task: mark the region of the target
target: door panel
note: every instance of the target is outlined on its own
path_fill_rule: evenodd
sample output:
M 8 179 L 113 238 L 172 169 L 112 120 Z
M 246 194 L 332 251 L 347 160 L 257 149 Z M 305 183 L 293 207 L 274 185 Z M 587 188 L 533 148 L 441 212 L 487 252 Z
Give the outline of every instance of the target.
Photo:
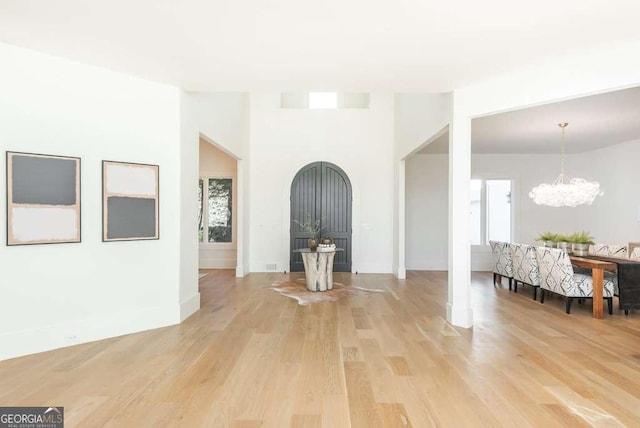
M 304 248 L 308 246 L 306 241 L 313 235 L 303 229 L 298 222 L 302 223 L 308 218 L 313 224 L 320 218 L 321 190 L 321 163 L 315 163 L 306 166 L 298 172 L 292 184 L 291 191 L 291 223 L 290 227 L 291 241 L 291 250 L 299 248 Z M 290 272 L 303 271 L 304 267 L 300 253 L 291 253 L 290 260 Z
M 312 234 L 301 229 L 299 222 L 303 222 L 308 216 L 313 222 L 320 220 L 321 230 L 320 237 L 328 236 L 334 238 L 336 246 L 345 250 L 336 254 L 334 261 L 334 272 L 351 272 L 351 216 L 352 194 L 350 182 L 344 171 L 335 165 L 325 162 L 317 162 L 303 167 L 294 178 L 291 189 L 291 239 L 290 272 L 304 271 L 301 256 L 297 253 L 292 253 L 294 249 L 307 247 L 307 240 Z
M 334 271 L 341 272 L 351 272 L 351 192 L 350 185 L 343 171 L 333 164 L 323 162 L 321 170 L 322 174 L 321 219 L 323 219 L 323 236 L 329 236 L 333 238 L 338 248 L 344 248 L 344 252 L 337 253 L 334 262 Z

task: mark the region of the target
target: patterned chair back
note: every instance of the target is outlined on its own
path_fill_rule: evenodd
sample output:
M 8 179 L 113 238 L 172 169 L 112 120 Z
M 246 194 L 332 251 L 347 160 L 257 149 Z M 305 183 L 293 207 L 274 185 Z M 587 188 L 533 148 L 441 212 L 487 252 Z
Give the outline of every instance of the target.
M 512 249 L 513 261 L 513 276 L 515 280 L 534 286 L 538 286 L 540 284 L 539 271 L 536 248 L 534 246 L 521 244 L 510 244 Z
M 589 255 L 608 257 L 621 258 L 627 258 L 627 245 L 607 244 L 597 243 L 589 246 Z
M 540 276 L 540 288 L 566 296 L 573 296 L 575 286 L 573 278 L 574 273 L 569 256 L 564 250 L 542 247 L 536 247 Z
M 629 259 L 636 261 L 640 261 L 640 247 L 635 247 L 629 256 Z
M 513 277 L 513 262 L 510 243 L 495 241 L 490 241 L 490 243 L 494 264 L 494 272 L 504 277 L 511 278 Z

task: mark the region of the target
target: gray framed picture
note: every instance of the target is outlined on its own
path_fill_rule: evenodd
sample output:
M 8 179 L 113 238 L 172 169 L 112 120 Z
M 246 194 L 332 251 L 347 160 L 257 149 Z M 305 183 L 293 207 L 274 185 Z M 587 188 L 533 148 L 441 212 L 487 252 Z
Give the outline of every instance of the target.
M 80 198 L 81 158 L 73 157 L 6 151 L 7 238 L 5 243 L 9 246 L 39 244 L 70 243 L 81 242 L 81 203 Z
M 159 166 L 146 164 L 112 161 L 102 161 L 103 171 L 103 242 L 159 239 Z

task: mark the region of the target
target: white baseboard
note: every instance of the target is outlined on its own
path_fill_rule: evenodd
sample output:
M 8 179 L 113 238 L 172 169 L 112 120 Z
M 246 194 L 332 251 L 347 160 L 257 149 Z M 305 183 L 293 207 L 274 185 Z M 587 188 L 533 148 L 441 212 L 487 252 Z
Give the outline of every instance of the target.
M 169 306 L 153 307 L 112 314 L 107 317 L 98 317 L 62 323 L 40 328 L 17 331 L 0 335 L 0 360 L 12 358 L 114 337 L 148 330 L 178 324 L 180 320 L 179 308 L 174 305 Z
M 446 259 L 434 260 L 422 260 L 406 261 L 406 270 L 414 270 L 433 271 L 437 271 L 448 270 L 448 260 Z
M 393 273 L 393 270 L 391 264 L 387 264 L 379 263 L 380 264 L 372 263 L 359 263 L 352 267 L 352 272 L 365 273 Z
M 393 272 L 397 279 L 406 279 L 406 269 L 402 268 L 403 267 L 394 266 Z
M 200 293 L 198 292 L 189 298 L 180 303 L 180 322 L 182 322 L 200 309 Z
M 236 260 L 227 260 L 205 259 L 200 259 L 198 264 L 199 269 L 236 269 Z
M 243 266 L 236 266 L 236 277 L 240 278 L 245 276 L 245 274 Z

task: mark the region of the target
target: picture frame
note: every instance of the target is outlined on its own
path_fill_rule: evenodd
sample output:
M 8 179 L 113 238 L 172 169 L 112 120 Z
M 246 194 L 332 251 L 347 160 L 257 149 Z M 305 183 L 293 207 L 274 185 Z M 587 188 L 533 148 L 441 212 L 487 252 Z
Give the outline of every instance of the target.
M 76 243 L 81 242 L 81 158 L 77 157 L 10 151 L 6 151 L 6 246 L 45 244 Z
M 159 240 L 159 165 L 117 161 L 103 160 L 102 165 L 102 242 L 145 240 Z

